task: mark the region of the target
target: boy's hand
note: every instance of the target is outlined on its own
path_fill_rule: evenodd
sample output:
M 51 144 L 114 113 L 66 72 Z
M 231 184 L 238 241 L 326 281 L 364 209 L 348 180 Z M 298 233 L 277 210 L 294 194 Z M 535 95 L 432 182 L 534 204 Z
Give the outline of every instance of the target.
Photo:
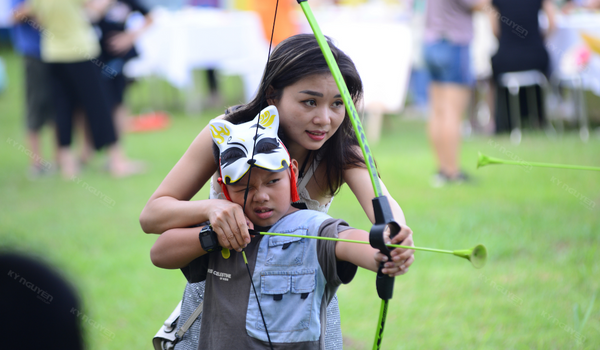
M 388 260 L 387 256 L 378 251 L 375 255 L 375 260 L 378 262 L 385 262 L 384 268 L 382 269 L 382 273 L 387 274 L 393 277 L 405 274 L 414 261 L 414 250 L 410 249 L 396 248 L 391 251 L 392 262 Z M 415 246 L 412 237 L 412 230 L 407 226 L 402 226 L 400 231 L 390 242 L 389 237 L 389 232 L 387 229 L 383 234 L 386 235 L 385 240 L 387 244 L 398 244 L 408 246 Z
M 220 200 L 216 202 L 209 214 L 209 220 L 213 229 L 217 234 L 220 245 L 228 249 L 232 249 L 239 252 L 250 243 L 250 235 L 248 231 L 249 226 L 253 226 L 243 212 L 241 206 L 226 200 Z

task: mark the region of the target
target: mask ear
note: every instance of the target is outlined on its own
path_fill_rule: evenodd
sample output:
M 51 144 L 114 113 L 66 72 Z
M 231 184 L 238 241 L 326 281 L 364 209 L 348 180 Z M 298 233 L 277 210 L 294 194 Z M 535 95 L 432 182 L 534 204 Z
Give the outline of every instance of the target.
M 260 112 L 259 119 L 260 126 L 264 127 L 267 134 L 271 137 L 277 138 L 277 136 L 279 125 L 279 114 L 277 108 L 272 105 L 267 107 Z
M 219 148 L 220 151 L 222 151 L 224 146 L 226 145 L 225 142 L 228 136 L 230 135 L 233 128 L 233 124 L 224 120 L 214 119 L 210 121 L 209 126 L 211 133 L 212 138 Z

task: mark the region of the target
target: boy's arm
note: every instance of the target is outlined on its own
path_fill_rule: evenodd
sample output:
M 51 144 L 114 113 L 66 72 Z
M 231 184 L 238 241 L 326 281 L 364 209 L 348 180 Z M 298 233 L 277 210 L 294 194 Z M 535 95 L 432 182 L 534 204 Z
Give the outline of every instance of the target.
M 152 248 L 150 253 L 152 262 L 155 266 L 167 269 L 173 269 L 182 268 L 189 265 L 195 259 L 207 253 L 201 246 L 199 238 L 199 233 L 202 227 L 194 227 L 190 228 L 180 228 L 168 230 L 158 237 Z
M 377 272 L 380 261 L 388 261 L 387 257 L 369 245 L 356 243 L 342 242 L 336 242 L 336 246 L 335 250 L 337 259 L 350 262 L 358 266 Z M 395 261 L 403 250 L 396 248 L 391 253 L 393 261 L 386 263 L 382 272 L 388 274 L 392 277 L 400 275 L 404 273 L 402 264 L 405 260 Z M 365 231 L 356 229 L 348 229 L 339 233 L 339 238 L 345 239 L 365 241 L 369 241 L 369 233 Z M 395 239 L 400 240 L 399 234 L 389 243 L 398 244 Z

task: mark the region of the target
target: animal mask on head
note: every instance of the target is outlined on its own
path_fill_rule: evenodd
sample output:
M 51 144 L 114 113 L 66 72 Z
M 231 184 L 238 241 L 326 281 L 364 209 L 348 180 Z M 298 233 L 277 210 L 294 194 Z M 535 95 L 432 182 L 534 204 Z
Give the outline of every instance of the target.
M 251 166 L 274 172 L 284 171 L 289 168 L 291 175 L 291 187 L 292 202 L 299 201 L 296 185 L 294 172 L 290 166 L 291 160 L 289 153 L 278 136 L 279 120 L 278 112 L 276 106 L 269 106 L 264 109 L 251 121 L 236 125 L 224 120 L 213 119 L 209 124 L 213 140 L 219 149 L 219 167 L 221 176 L 219 180 L 226 198 L 230 199 L 225 184 L 235 184 L 248 172 Z

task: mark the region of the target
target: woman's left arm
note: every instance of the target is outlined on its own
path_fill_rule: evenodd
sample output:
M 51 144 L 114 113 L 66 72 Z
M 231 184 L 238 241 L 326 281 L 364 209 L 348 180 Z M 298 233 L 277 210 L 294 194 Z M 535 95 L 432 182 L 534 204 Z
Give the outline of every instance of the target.
M 354 168 L 345 170 L 343 174 L 344 180 L 348 185 L 354 194 L 372 223 L 374 223 L 375 219 L 372 201 L 374 194 L 369 173 L 366 168 Z M 389 193 L 382 181 L 380 179 L 381 188 L 383 193 L 387 198 L 391 208 L 394 219 L 401 225 L 401 231 L 392 239 L 390 243 L 395 244 L 400 244 L 408 246 L 414 246 L 412 235 L 412 230 L 406 225 L 406 221 L 402 209 Z M 414 261 L 414 250 L 410 249 L 396 249 L 392 251 L 392 258 L 394 262 L 404 261 L 402 270 L 404 274 Z

